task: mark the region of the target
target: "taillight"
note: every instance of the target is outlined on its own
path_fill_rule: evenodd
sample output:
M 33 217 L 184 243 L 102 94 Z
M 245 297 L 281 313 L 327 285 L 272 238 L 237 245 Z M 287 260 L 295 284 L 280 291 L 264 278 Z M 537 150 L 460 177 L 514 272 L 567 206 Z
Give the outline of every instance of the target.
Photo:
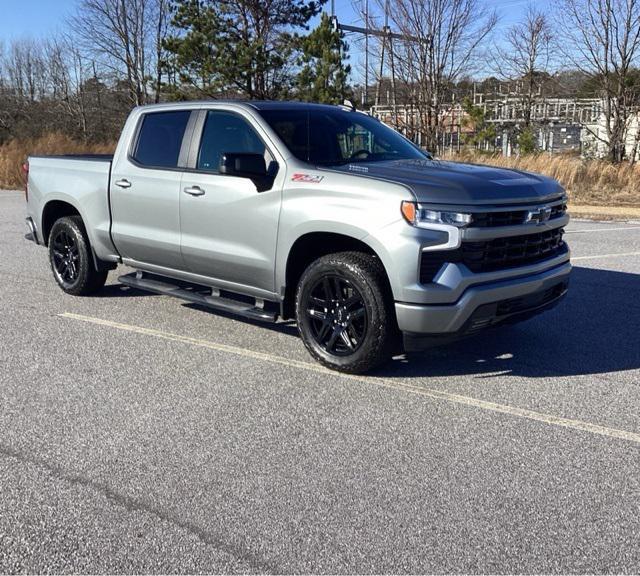
M 22 171 L 24 179 L 25 189 L 25 200 L 28 201 L 28 183 L 29 165 L 28 161 L 27 161 L 22 164 Z

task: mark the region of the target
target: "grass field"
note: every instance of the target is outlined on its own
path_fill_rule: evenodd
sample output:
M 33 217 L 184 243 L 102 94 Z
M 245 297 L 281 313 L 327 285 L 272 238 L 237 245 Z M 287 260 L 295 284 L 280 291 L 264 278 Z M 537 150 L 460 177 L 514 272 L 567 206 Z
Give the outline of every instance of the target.
M 619 207 L 633 207 L 640 208 L 640 164 L 632 165 L 626 162 L 619 165 L 615 165 L 603 160 L 585 160 L 578 157 L 560 154 L 553 155 L 545 154 L 537 154 L 518 157 L 504 157 L 499 154 L 494 155 L 476 154 L 467 152 L 449 158 L 456 161 L 477 163 L 518 169 L 548 175 L 560 181 L 567 191 L 573 204 L 596 206 Z
M 469 162 L 513 168 L 545 174 L 559 180 L 567 190 L 572 204 L 587 206 L 640 208 L 640 165 L 633 166 L 627 163 L 616 165 L 600 160 L 584 160 L 574 156 L 541 154 L 507 158 L 500 155 L 491 155 L 463 152 L 462 154 L 444 158 L 465 162 Z M 13 140 L 0 147 L 0 188 L 20 188 L 23 184 L 21 170 L 21 165 L 29 154 L 106 153 L 111 153 L 115 148 L 115 143 L 88 144 L 71 138 L 62 134 L 53 133 L 33 140 Z

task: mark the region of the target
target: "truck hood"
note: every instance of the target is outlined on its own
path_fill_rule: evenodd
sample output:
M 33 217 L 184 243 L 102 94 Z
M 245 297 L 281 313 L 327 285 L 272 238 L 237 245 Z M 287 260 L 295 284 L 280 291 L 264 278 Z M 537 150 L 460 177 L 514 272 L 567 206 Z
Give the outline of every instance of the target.
M 335 167 L 335 170 L 355 175 L 380 179 L 404 185 L 411 190 L 419 202 L 439 204 L 473 205 L 538 203 L 556 199 L 563 193 L 561 186 L 553 179 L 536 174 L 521 171 L 483 165 L 468 164 L 438 160 L 414 159 L 376 162 L 361 162 Z

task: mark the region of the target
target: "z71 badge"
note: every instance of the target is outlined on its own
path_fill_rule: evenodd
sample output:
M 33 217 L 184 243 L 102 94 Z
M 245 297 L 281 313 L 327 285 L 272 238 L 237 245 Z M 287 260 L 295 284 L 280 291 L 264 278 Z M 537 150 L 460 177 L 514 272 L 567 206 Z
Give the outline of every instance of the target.
M 293 173 L 291 180 L 295 182 L 318 183 L 323 180 L 324 176 L 318 175 L 314 175 L 302 173 Z

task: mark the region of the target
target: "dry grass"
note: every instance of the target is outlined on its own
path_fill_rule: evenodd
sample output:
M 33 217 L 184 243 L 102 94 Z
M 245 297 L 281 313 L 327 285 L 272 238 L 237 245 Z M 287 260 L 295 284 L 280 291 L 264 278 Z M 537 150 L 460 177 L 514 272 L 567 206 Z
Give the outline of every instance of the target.
M 507 158 L 500 155 L 492 155 L 464 152 L 451 158 L 456 161 L 471 162 L 517 169 L 545 174 L 559 180 L 567 191 L 571 202 L 575 204 L 598 206 L 631 206 L 640 207 L 640 165 L 631 165 L 627 163 L 617 165 L 601 160 L 585 160 L 578 157 L 560 154 L 541 154 Z
M 110 153 L 115 149 L 115 144 L 88 144 L 82 141 L 75 140 L 63 134 L 57 133 L 52 133 L 33 140 L 11 140 L 0 147 L 0 188 L 10 188 L 14 189 L 23 187 L 21 167 L 29 154 L 36 154 Z
M 572 217 L 577 218 L 583 218 L 595 220 L 611 220 L 615 221 L 626 220 L 640 220 L 640 206 L 599 206 L 574 204 L 569 203 L 569 211 Z

